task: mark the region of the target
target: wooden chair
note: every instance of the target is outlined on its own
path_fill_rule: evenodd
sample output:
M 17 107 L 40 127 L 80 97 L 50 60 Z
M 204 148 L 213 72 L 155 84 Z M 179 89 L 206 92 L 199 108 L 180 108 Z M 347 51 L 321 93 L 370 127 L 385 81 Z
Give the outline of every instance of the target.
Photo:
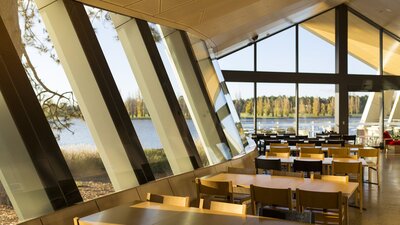
M 293 170 L 296 172 L 300 172 L 299 171 L 308 173 L 307 174 L 307 177 L 310 177 L 310 173 L 313 172 L 317 172 L 322 173 L 322 160 L 311 161 L 305 160 L 294 160 L 293 166 Z
M 349 182 L 349 177 L 347 176 L 343 176 L 327 175 L 323 175 L 319 178 L 322 180 L 327 181 L 344 182 Z
M 255 167 L 257 174 L 259 171 L 259 169 L 268 170 L 281 170 L 281 160 L 279 159 L 260 159 L 256 158 L 255 161 Z
M 257 209 L 258 209 L 257 205 L 260 203 L 261 207 L 267 206 L 273 207 L 284 207 L 288 209 L 288 210 L 292 210 L 292 192 L 290 188 L 286 189 L 280 189 L 260 187 L 252 185 L 250 185 L 251 201 L 252 208 L 254 216 L 255 215 L 257 215 Z
M 288 143 L 270 143 L 270 148 L 275 147 L 288 147 L 289 146 Z
M 272 157 L 285 158 L 289 158 L 290 154 L 291 153 L 285 152 L 268 152 L 264 155 L 267 157 Z
M 302 153 L 315 154 L 319 154 L 323 153 L 321 149 L 322 148 L 305 147 L 307 148 L 301 147 L 300 151 L 300 155 Z
M 295 172 L 287 171 L 275 170 L 271 170 L 270 175 L 273 176 L 284 176 L 293 177 L 304 178 L 304 173 L 302 172 Z
M 146 199 L 147 201 L 160 203 L 168 205 L 185 207 L 189 207 L 189 197 L 172 196 L 166 195 L 160 195 L 148 193 Z
M 232 167 L 228 167 L 227 171 L 228 173 L 237 174 L 245 174 L 252 175 L 256 174 L 256 170 L 253 168 L 246 168 Z
M 362 172 L 362 163 L 360 162 L 340 162 L 333 160 L 332 165 L 332 174 L 335 175 L 345 175 L 349 176 L 349 180 L 351 181 L 358 182 L 359 184 L 357 191 L 356 200 L 358 199 L 360 210 L 361 213 L 363 210 L 363 193 Z
M 330 148 L 335 147 L 339 148 L 342 147 L 341 144 L 331 144 L 323 143 L 322 142 L 321 147 L 325 147 Z
M 230 181 L 213 181 L 197 178 L 196 177 L 195 183 L 196 181 L 196 186 L 197 196 L 198 200 L 199 200 L 205 196 L 209 199 L 229 202 L 233 203 L 233 189 L 232 182 Z
M 338 224 L 340 225 L 345 224 L 345 206 L 342 201 L 343 197 L 341 192 L 322 192 L 308 191 L 297 189 L 296 192 L 296 200 L 297 210 L 301 212 L 305 210 L 309 210 L 313 212 L 315 217 L 315 224 Z
M 211 201 L 208 203 L 207 202 L 205 199 L 200 199 L 199 206 L 200 209 L 205 209 L 203 208 L 209 209 L 213 211 L 220 212 L 237 214 L 242 215 L 246 215 L 246 204 L 239 204 L 227 203 L 223 202 Z
M 315 148 L 315 143 L 297 143 L 296 146 L 298 148 Z
M 360 148 L 358 152 L 358 156 L 362 158 L 364 158 L 368 165 L 368 183 L 375 184 L 377 184 L 379 189 L 380 185 L 379 178 L 379 149 L 366 149 Z M 377 177 L 377 181 L 376 183 L 372 183 L 371 170 L 374 170 L 376 173 Z
M 328 157 L 332 157 L 333 154 L 338 155 L 350 155 L 350 151 L 348 147 L 329 147 L 328 150 Z
M 317 159 L 324 160 L 324 154 L 322 153 L 318 154 L 306 153 L 300 153 L 300 158 L 308 158 Z
M 271 147 L 269 151 L 269 153 L 290 153 L 290 148 L 288 147 Z
M 346 142 L 345 147 L 354 148 L 356 148 L 361 149 L 359 148 L 364 148 L 364 145 L 360 144 L 351 144 L 347 143 Z

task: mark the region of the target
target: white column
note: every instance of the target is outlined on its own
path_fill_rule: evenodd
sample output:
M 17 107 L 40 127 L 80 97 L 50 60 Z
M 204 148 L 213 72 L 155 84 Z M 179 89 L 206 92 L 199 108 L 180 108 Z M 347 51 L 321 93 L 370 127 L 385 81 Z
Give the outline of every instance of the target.
M 388 123 L 390 123 L 398 121 L 400 118 L 400 91 L 395 91 L 393 95 L 394 98 L 393 105 L 389 105 L 391 108 L 392 106 L 390 113 L 388 121 Z M 385 109 L 386 107 L 386 98 L 387 94 L 385 94 Z M 391 104 L 391 101 L 390 102 Z
M 90 131 L 96 145 L 101 158 L 115 190 L 122 190 L 139 185 L 134 172 L 124 148 L 101 93 L 73 26 L 62 0 L 36 0 L 39 10 L 51 39 L 62 64 Z
M 0 180 L 5 189 L 8 196 L 20 221 L 46 214 L 54 211 L 46 193 L 22 139 L 11 115 L 8 109 L 2 94 L 0 93 L 0 122 L 1 126 L 0 133 Z
M 152 121 L 156 129 L 169 163 L 174 174 L 183 173 L 194 169 L 191 163 L 183 141 L 164 93 L 153 64 L 135 20 L 128 17 L 112 14 L 112 19 L 116 28 L 119 38 L 129 61 L 130 65 L 139 87 L 147 108 L 151 116 Z
M 177 70 L 175 74 L 177 77 L 178 82 L 184 91 L 183 95 L 193 121 L 198 132 L 206 154 L 210 163 L 213 164 L 220 162 L 223 156 L 218 147 L 222 142 L 212 119 L 209 108 L 200 86 L 198 85 L 198 81 L 191 61 L 181 36 L 180 32 L 176 30 L 163 28 L 163 39 L 166 43 L 169 60 L 173 67 Z

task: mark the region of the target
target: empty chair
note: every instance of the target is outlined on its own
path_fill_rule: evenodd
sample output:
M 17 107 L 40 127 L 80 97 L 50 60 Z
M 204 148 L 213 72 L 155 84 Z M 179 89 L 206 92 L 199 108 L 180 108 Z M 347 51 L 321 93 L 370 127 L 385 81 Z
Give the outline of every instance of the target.
M 304 142 L 304 140 L 292 139 L 288 139 L 287 142 L 289 146 L 297 146 L 297 144 L 305 143 Z
M 269 151 L 269 153 L 290 153 L 290 148 L 288 147 L 277 147 L 273 146 L 275 147 L 271 147 Z
M 343 135 L 342 138 L 345 142 L 346 143 L 350 143 L 355 144 L 356 142 L 356 135 Z
M 328 150 L 328 157 L 332 157 L 332 155 L 336 155 L 337 158 L 338 156 L 339 155 L 344 156 L 348 155 L 346 156 L 350 155 L 350 151 L 348 147 L 342 147 L 338 148 L 334 147 L 335 148 L 329 147 Z
M 308 139 L 308 136 L 306 135 L 296 135 L 296 138 L 299 139 Z
M 288 143 L 284 143 L 278 142 L 280 143 L 270 143 L 270 148 L 277 147 L 288 147 Z
M 265 139 L 264 141 L 265 145 L 278 144 L 282 143 L 281 142 L 280 140 L 276 139 Z
M 227 203 L 223 202 L 211 201 L 208 203 L 204 199 L 200 199 L 199 208 L 203 209 L 204 208 L 209 208 L 210 210 L 220 212 L 237 214 L 242 215 L 246 215 L 246 205 L 244 204 L 239 204 Z M 209 205 L 209 207 L 206 206 Z
M 290 154 L 289 152 L 268 152 L 264 155 L 267 157 L 272 157 L 285 158 L 289 158 Z
M 261 205 L 261 207 L 268 206 L 272 208 L 279 207 L 284 207 L 288 209 L 288 210 L 292 210 L 292 192 L 290 188 L 286 189 L 267 188 L 250 185 L 251 201 L 252 208 L 254 216 L 255 215 L 257 215 L 258 207 L 256 206 Z
M 325 148 L 326 147 L 331 148 L 335 147 L 339 148 L 342 147 L 341 144 L 335 144 L 329 143 L 331 144 L 323 143 L 322 142 L 321 147 Z
M 345 175 L 349 176 L 349 180 L 354 182 L 358 182 L 359 184 L 356 197 L 357 198 L 359 199 L 359 204 L 360 210 L 362 213 L 363 207 L 363 199 L 362 195 L 363 191 L 362 178 L 362 163 L 360 162 L 340 162 L 333 160 L 332 165 L 332 174 L 335 175 Z
M 189 207 L 189 197 L 172 196 L 166 195 L 160 195 L 148 193 L 146 199 L 147 201 L 160 203 L 168 205 L 178 206 L 185 207 Z
M 319 178 L 322 180 L 327 181 L 344 182 L 348 182 L 349 181 L 349 177 L 347 176 L 343 176 L 327 175 L 323 175 Z
M 342 200 L 343 197 L 341 192 L 323 192 L 309 191 L 297 189 L 296 192 L 296 200 L 297 210 L 301 212 L 308 210 L 313 211 L 315 218 L 315 224 L 338 224 L 340 225 L 345 224 L 345 206 Z
M 275 170 L 271 170 L 270 173 L 271 176 L 284 176 L 293 177 L 304 178 L 304 173 L 302 172 L 293 172 L 289 171 Z
M 232 182 L 230 181 L 213 181 L 202 179 L 196 178 L 195 183 L 196 181 L 196 185 L 197 197 L 199 199 L 204 198 L 206 196 L 208 199 L 224 201 L 233 203 L 233 189 Z
M 323 153 L 321 149 L 321 148 L 305 147 L 301 147 L 300 149 L 300 153 L 316 154 L 320 154 Z
M 341 139 L 342 137 L 342 135 L 338 134 L 329 134 L 328 139 L 333 139 L 331 140 L 336 139 Z
M 344 146 L 344 142 L 346 141 L 342 140 L 335 140 L 337 139 L 334 140 L 328 139 L 328 144 L 340 144 L 340 146 Z
M 322 153 L 317 154 L 309 153 L 300 153 L 300 158 L 307 158 L 318 159 L 323 160 L 324 158 L 324 154 Z
M 246 168 L 232 167 L 228 167 L 227 171 L 228 173 L 237 174 L 249 174 L 251 175 L 256 174 L 256 170 L 253 168 Z
M 294 160 L 293 166 L 293 170 L 296 172 L 300 171 L 305 172 L 307 173 L 307 177 L 310 177 L 310 172 L 317 172 L 322 173 L 322 160 L 311 160 L 313 161 L 307 160 Z
M 379 149 L 366 149 L 360 148 L 358 152 L 358 155 L 360 158 L 364 158 L 368 165 L 368 182 L 373 184 L 377 184 L 379 188 Z M 371 170 L 375 171 L 376 173 L 377 182 L 376 183 L 372 183 Z
M 255 167 L 257 174 L 259 170 L 259 169 L 268 170 L 281 170 L 281 160 L 279 159 L 260 159 L 256 158 L 255 161 Z
M 361 144 L 353 144 L 345 143 L 345 147 L 354 148 L 359 148 L 357 149 L 363 148 L 365 147 Z
M 309 138 L 308 143 L 314 143 L 315 145 L 316 146 L 320 146 L 325 143 L 325 140 L 314 139 L 310 139 Z
M 314 148 L 315 147 L 315 143 L 297 143 L 296 146 L 298 148 Z

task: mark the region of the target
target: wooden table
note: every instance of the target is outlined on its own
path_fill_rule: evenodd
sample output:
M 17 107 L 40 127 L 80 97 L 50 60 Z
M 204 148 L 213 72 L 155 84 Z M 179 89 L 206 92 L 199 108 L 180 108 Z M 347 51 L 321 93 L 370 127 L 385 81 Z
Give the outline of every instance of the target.
M 215 225 L 238 225 L 242 224 L 261 225 L 301 225 L 303 223 L 280 220 L 264 217 L 260 217 L 249 215 L 245 215 L 245 216 L 233 214 L 217 212 L 205 209 L 179 207 L 150 202 L 142 202 L 132 205 L 124 205 L 105 210 L 79 219 L 79 224 L 82 225 Z
M 344 162 L 354 163 L 361 162 L 363 167 L 368 166 L 368 163 L 362 158 L 357 159 L 347 158 L 336 158 L 326 157 L 322 162 L 323 165 L 331 165 L 333 161 Z M 308 158 L 302 157 L 304 158 L 296 157 L 292 157 L 294 156 L 284 158 L 280 157 L 270 156 L 266 157 L 265 155 L 262 155 L 257 158 L 259 159 L 280 159 L 281 161 L 281 163 L 288 164 L 293 164 L 295 159 L 297 160 L 312 161 L 320 161 L 320 159 Z
M 294 191 L 298 188 L 303 190 L 325 192 L 342 192 L 344 198 L 345 210 L 345 214 L 347 225 L 348 223 L 348 200 L 351 195 L 357 190 L 359 184 L 355 182 L 342 182 L 326 181 L 318 179 L 298 178 L 294 177 L 282 176 L 273 176 L 261 174 L 253 175 L 237 174 L 221 173 L 213 176 L 208 177 L 203 179 L 218 181 L 232 181 L 232 184 L 236 186 L 248 187 L 252 184 L 258 186 L 272 188 L 280 188 L 285 189 L 289 188 Z
M 279 146 L 276 148 L 283 147 L 289 147 L 291 152 L 296 153 L 298 155 L 297 153 L 300 152 L 300 148 L 302 147 L 292 146 Z M 350 152 L 356 154 L 358 153 L 358 149 L 360 148 L 349 147 Z M 328 147 L 315 146 L 314 148 L 320 148 L 324 153 L 327 152 L 328 152 Z M 366 146 L 362 148 L 364 148 L 365 149 L 375 149 L 375 148 L 367 146 Z M 270 146 L 266 146 L 266 151 L 268 151 L 270 150 Z

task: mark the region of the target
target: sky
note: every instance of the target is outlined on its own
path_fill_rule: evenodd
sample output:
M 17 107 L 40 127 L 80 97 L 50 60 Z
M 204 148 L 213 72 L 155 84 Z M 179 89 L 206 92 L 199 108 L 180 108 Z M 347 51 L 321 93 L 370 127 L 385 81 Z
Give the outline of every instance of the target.
M 106 22 L 98 20 L 93 20 L 93 26 L 102 49 L 122 97 L 124 100 L 128 97 L 137 95 L 139 89 L 124 51 L 111 22 Z M 261 71 L 277 71 L 294 72 L 295 54 L 294 27 L 263 41 L 259 42 L 257 50 L 258 54 L 257 69 Z M 321 39 L 300 27 L 299 39 L 300 41 L 299 52 L 300 56 L 299 67 L 301 72 L 317 72 L 334 73 L 335 50 L 334 46 Z M 28 48 L 28 53 L 35 67 L 42 78 L 43 82 L 56 91 L 63 92 L 72 90 L 61 64 L 57 64 L 46 54 L 40 54 L 36 49 Z M 221 69 L 238 70 L 253 70 L 253 48 L 252 46 L 219 60 Z M 319 96 L 324 98 L 334 96 L 335 85 L 307 84 L 299 84 L 299 91 L 301 96 Z M 294 84 L 285 84 L 259 83 L 257 89 L 259 95 L 281 95 L 294 96 Z M 238 97 L 245 98 L 252 98 L 254 91 L 254 87 L 252 83 L 238 83 L 228 82 L 227 85 L 233 99 Z M 353 57 L 349 55 L 349 73 L 375 74 L 376 71 Z M 175 93 L 179 96 L 182 92 L 180 87 L 176 78 L 175 72 L 169 63 L 164 64 L 171 80 Z M 167 54 L 163 43 L 158 43 L 157 45 L 164 62 L 168 61 Z M 43 22 L 35 24 L 35 33 L 40 36 L 44 36 L 43 30 L 44 26 Z

